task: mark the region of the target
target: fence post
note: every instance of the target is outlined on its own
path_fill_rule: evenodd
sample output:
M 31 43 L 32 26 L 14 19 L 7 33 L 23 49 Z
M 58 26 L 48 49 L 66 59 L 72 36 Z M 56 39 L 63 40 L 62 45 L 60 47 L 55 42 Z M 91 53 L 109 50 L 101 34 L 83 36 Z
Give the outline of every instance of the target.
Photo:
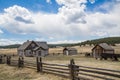
M 2 55 L 0 55 L 0 64 L 2 64 Z
M 19 68 L 24 66 L 24 58 L 23 57 L 19 57 L 18 60 L 18 66 Z
M 42 72 L 42 58 L 40 56 L 40 63 L 39 64 L 40 68 L 40 72 Z
M 79 80 L 81 79 L 77 78 L 79 70 L 79 66 L 75 65 L 74 68 L 74 76 L 75 80 Z
M 24 59 L 25 58 L 21 57 L 21 67 L 24 67 Z
M 37 72 L 39 72 L 40 71 L 39 60 L 38 56 L 36 57 L 37 67 Z
M 7 60 L 6 64 L 7 62 L 7 65 L 9 65 L 11 64 L 11 56 L 6 56 Z
M 74 69 L 74 65 L 75 65 L 74 59 L 71 59 L 70 62 L 69 66 L 70 72 L 70 78 L 71 80 L 75 80 L 75 74 L 73 73 L 75 73 Z
M 18 59 L 18 66 L 20 69 L 20 56 Z

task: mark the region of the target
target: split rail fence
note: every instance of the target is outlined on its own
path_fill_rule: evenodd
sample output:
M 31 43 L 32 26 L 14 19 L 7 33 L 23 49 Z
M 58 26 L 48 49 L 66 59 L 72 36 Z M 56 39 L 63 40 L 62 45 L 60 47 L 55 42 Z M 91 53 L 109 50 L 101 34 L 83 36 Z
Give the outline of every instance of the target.
M 23 57 L 18 57 L 18 60 L 13 60 L 11 56 L 6 56 L 6 59 L 4 56 L 0 56 L 0 62 L 1 64 L 5 63 L 11 66 L 19 66 L 17 67 L 21 68 L 25 67 L 35 69 L 38 71 L 36 72 L 44 73 L 48 73 L 53 74 L 67 78 L 69 78 L 71 80 L 94 80 L 94 78 L 98 79 L 109 80 L 115 80 L 110 78 L 110 77 L 114 77 L 115 78 L 120 79 L 120 71 L 114 70 L 104 69 L 98 68 L 88 67 L 76 65 L 73 59 L 71 59 L 69 64 L 68 65 L 56 64 L 47 63 L 43 62 L 41 57 L 36 57 L 36 63 L 31 62 L 27 61 L 25 61 Z M 106 77 L 107 76 L 109 77 Z

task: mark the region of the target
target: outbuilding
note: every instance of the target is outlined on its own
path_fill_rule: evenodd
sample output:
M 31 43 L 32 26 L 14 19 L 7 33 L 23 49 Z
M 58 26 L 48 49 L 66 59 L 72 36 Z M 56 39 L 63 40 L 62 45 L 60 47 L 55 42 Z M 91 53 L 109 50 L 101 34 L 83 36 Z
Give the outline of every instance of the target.
M 77 49 L 73 48 L 64 48 L 63 50 L 63 54 L 66 55 L 76 55 L 77 53 Z
M 18 49 L 18 55 L 21 56 L 44 56 L 48 55 L 48 48 L 49 50 L 47 43 L 46 42 L 32 41 L 27 40 L 27 41 L 22 44 Z
M 94 46 L 92 50 L 93 56 L 94 57 L 97 59 L 97 58 L 101 58 L 101 54 L 102 55 L 106 54 L 104 55 L 109 54 L 111 54 L 109 55 L 114 54 L 114 49 L 106 43 L 102 43 L 95 45 L 95 48 Z

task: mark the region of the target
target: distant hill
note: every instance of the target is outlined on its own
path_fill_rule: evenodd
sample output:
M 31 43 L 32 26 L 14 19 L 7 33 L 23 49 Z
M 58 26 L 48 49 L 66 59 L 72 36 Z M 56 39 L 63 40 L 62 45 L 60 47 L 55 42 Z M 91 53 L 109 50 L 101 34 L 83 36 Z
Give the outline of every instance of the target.
M 88 44 L 89 45 L 93 45 L 91 44 L 95 45 L 99 43 L 106 43 L 110 45 L 114 45 L 113 46 L 116 44 L 120 44 L 120 37 L 106 37 L 108 38 L 103 38 L 91 40 L 89 40 L 79 43 L 74 44 L 76 43 L 71 44 L 73 43 L 69 44 L 49 44 L 47 45 L 51 48 L 58 47 L 67 47 L 70 46 L 68 47 L 73 46 L 79 46 Z M 0 46 L 0 48 L 17 48 L 22 44 L 14 44 L 14 45 Z
M 13 45 L 1 46 L 0 47 L 1 48 L 17 48 L 21 45 L 19 44 L 13 44 Z
M 116 44 L 120 44 L 120 37 L 108 37 L 106 38 L 97 39 L 93 40 L 89 40 L 79 43 L 79 45 L 83 45 L 87 44 L 91 45 L 92 43 L 93 45 L 101 43 L 106 43 L 110 45 L 114 45 L 113 46 Z
M 108 38 L 103 38 L 91 40 L 84 41 L 84 42 L 73 44 L 53 44 L 55 45 L 51 44 L 50 43 L 49 47 L 53 47 L 60 46 L 64 47 L 71 46 L 79 46 L 88 44 L 89 45 L 95 45 L 101 43 L 106 43 L 110 45 L 114 45 L 113 46 L 116 44 L 120 44 L 120 37 L 106 37 Z

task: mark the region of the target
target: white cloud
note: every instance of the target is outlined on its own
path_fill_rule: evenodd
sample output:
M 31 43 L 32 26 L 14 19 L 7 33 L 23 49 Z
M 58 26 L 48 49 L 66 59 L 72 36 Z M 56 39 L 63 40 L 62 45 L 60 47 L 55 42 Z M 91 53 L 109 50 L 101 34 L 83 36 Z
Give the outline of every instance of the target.
M 93 34 L 96 36 L 104 36 L 108 35 L 109 36 L 116 35 L 120 35 L 120 17 L 119 19 L 120 9 L 119 11 L 120 4 L 113 5 L 113 8 L 110 9 L 108 13 L 97 12 L 91 13 L 93 12 L 89 13 L 85 12 L 87 0 L 56 0 L 57 3 L 62 6 L 58 9 L 58 13 L 56 14 L 51 13 L 51 14 L 40 12 L 32 12 L 25 8 L 17 5 L 12 6 L 3 10 L 6 12 L 0 14 L 0 26 L 1 26 L 11 32 L 16 33 L 24 34 L 28 34 L 32 33 L 37 35 L 40 36 L 40 39 L 35 39 L 38 40 L 44 39 L 42 40 L 48 39 L 53 41 L 54 40 L 58 40 L 58 42 L 60 42 L 59 40 L 64 40 L 61 42 L 70 42 L 66 39 L 70 38 L 83 37 L 93 36 Z M 45 38 L 45 39 L 42 38 L 46 37 Z
M 109 35 L 105 32 L 101 31 L 97 31 L 92 33 L 91 34 L 91 35 L 96 36 L 101 36 L 99 37 L 103 36 L 105 36 Z
M 95 3 L 95 0 L 89 0 L 90 3 L 93 4 Z
M 70 24 L 71 23 L 85 23 L 84 16 L 85 18 L 85 12 L 84 11 L 86 7 L 84 3 L 86 3 L 86 0 L 55 0 L 59 3 L 57 4 L 63 5 L 63 6 L 59 8 L 59 14 L 62 15 L 63 19 L 67 22 L 66 23 Z
M 46 0 L 46 2 L 52 4 L 51 0 Z

